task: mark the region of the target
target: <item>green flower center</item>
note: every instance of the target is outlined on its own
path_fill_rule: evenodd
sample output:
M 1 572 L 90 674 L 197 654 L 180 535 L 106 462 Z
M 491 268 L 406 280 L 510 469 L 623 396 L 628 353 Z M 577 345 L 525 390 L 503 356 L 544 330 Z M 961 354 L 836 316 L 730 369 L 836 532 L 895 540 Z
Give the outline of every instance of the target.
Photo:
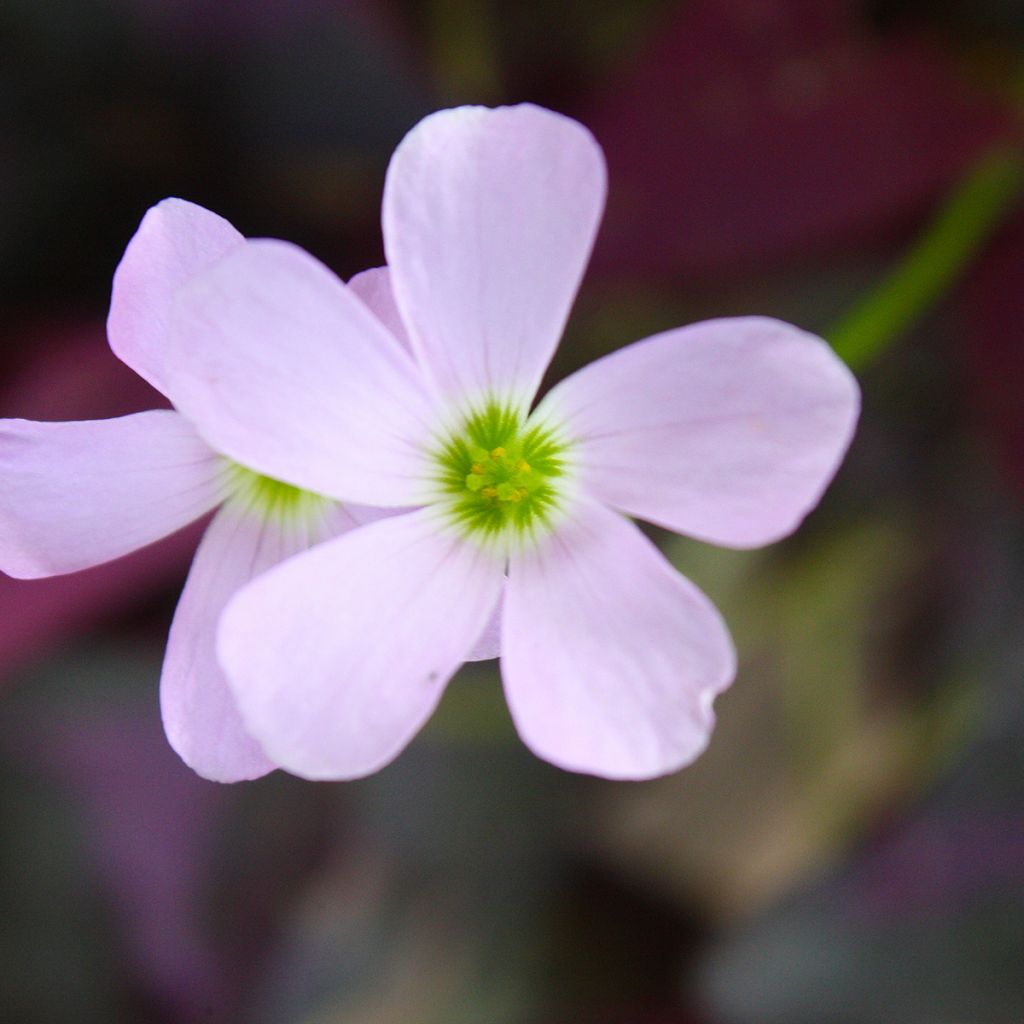
M 435 454 L 443 502 L 454 522 L 467 533 L 490 538 L 512 532 L 530 534 L 549 525 L 558 509 L 567 474 L 567 444 L 547 425 L 531 424 L 508 406 L 492 401 L 467 416 Z
M 224 471 L 227 499 L 268 521 L 284 524 L 304 520 L 314 521 L 320 517 L 329 503 L 329 499 L 259 473 L 231 460 L 227 460 Z

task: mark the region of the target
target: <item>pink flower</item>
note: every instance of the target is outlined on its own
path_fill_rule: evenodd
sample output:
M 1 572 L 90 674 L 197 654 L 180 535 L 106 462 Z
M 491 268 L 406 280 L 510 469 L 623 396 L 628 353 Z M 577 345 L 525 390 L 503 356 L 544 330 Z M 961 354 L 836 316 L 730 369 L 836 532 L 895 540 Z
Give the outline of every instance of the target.
M 235 589 L 281 559 L 381 513 L 347 506 L 256 473 L 218 453 L 184 415 L 170 410 L 155 410 L 107 420 L 47 423 L 16 419 L 0 420 L 0 570 L 23 580 L 69 573 L 115 559 L 167 535 L 220 506 L 201 543 L 172 624 L 161 681 L 161 704 L 167 737 L 184 761 L 207 778 L 226 781 L 257 777 L 276 767 L 244 729 L 214 653 L 215 628 L 222 608 Z M 127 364 L 175 403 L 180 369 L 165 337 L 176 288 L 228 253 L 244 251 L 249 243 L 225 220 L 193 204 L 169 198 L 148 212 L 115 274 L 108 328 L 110 347 Z M 354 292 L 374 291 L 374 272 L 351 281 Z
M 512 717 L 527 746 L 558 766 L 613 778 L 643 779 L 675 770 L 700 755 L 713 728 L 713 699 L 735 675 L 735 653 L 721 617 L 702 593 L 673 570 L 627 515 L 716 543 L 745 549 L 788 535 L 818 501 L 851 439 L 859 404 L 857 384 L 820 338 L 762 317 L 712 321 L 656 335 L 598 361 L 560 383 L 531 411 L 539 383 L 557 344 L 591 249 L 606 194 L 601 150 L 582 125 L 527 104 L 503 109 L 462 108 L 433 114 L 412 130 L 393 156 L 385 185 L 383 227 L 393 305 L 386 309 L 385 277 L 378 275 L 377 318 L 337 278 L 304 252 L 280 242 L 260 241 L 236 249 L 180 290 L 167 336 L 176 404 L 211 444 L 246 466 L 340 500 L 407 510 L 329 541 L 268 571 L 233 597 L 222 618 L 217 649 L 248 730 L 276 764 L 311 779 L 344 779 L 369 774 L 394 758 L 426 720 L 497 606 L 508 572 L 501 618 L 502 675 Z

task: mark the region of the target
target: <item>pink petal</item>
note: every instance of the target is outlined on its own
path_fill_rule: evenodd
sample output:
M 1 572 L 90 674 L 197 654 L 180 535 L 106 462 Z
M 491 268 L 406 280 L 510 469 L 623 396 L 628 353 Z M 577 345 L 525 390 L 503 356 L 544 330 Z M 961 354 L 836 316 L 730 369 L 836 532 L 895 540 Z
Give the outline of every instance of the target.
M 501 632 L 504 600 L 502 595 L 497 602 L 490 618 L 469 654 L 465 657 L 467 662 L 497 659 L 501 654 Z
M 224 783 L 259 777 L 276 767 L 244 729 L 234 698 L 215 656 L 216 627 L 224 607 L 240 588 L 282 560 L 358 525 L 365 510 L 372 519 L 372 510 L 347 509 L 331 504 L 315 521 L 287 523 L 268 521 L 230 499 L 214 518 L 198 550 L 172 624 L 161 678 L 161 704 L 165 730 L 172 747 L 189 766 L 203 777 Z
M 405 348 L 410 348 L 408 334 L 397 307 L 391 286 L 389 269 L 385 266 L 366 270 L 352 277 L 348 283 L 348 288 L 356 294 Z
M 497 556 L 446 533 L 428 509 L 375 522 L 285 562 L 243 589 L 226 608 L 219 633 L 219 653 L 248 730 L 278 765 L 310 779 L 348 779 L 368 775 L 394 759 L 431 714 L 447 682 L 481 634 L 498 599 L 502 583 L 502 565 Z
M 260 239 L 235 250 L 179 292 L 168 338 L 176 406 L 191 419 L 210 444 L 251 469 L 306 489 L 366 505 L 393 506 L 420 504 L 426 471 L 422 448 L 432 441 L 433 412 L 413 361 L 364 304 L 318 261 L 289 243 Z
M 537 550 L 517 555 L 511 562 L 505 605 L 502 669 L 508 703 L 521 738 L 539 756 L 563 768 L 618 779 L 645 779 L 672 772 L 693 761 L 705 748 L 714 724 L 712 700 L 733 680 L 736 659 L 728 632 L 716 609 L 696 587 L 677 573 L 631 522 L 598 504 L 581 503 L 571 520 Z
M 14 577 L 33 578 L 77 571 L 124 555 L 171 533 L 208 512 L 220 500 L 222 464 L 181 416 L 171 411 L 158 410 L 107 420 L 58 423 L 0 420 L 0 570 Z
M 21 665 L 52 648 L 54 641 L 116 617 L 148 595 L 179 581 L 201 535 L 201 529 L 187 528 L 130 556 L 82 572 L 28 582 L 0 575 L 0 689 Z M 19 371 L 0 378 L 0 408 L 16 419 L 47 420 L 107 418 L 154 407 L 163 397 L 111 353 L 106 345 L 102 322 L 35 317 L 7 324 L 6 335 L 34 338 L 33 355 Z
M 165 340 L 174 294 L 180 286 L 232 249 L 244 243 L 244 237 L 224 219 L 198 205 L 176 198 L 162 200 L 147 212 L 129 244 L 115 273 L 107 329 L 110 346 L 119 358 L 159 390 L 171 398 L 165 365 Z
M 497 393 L 528 406 L 560 337 L 589 255 L 603 207 L 606 187 L 603 155 L 590 133 L 575 121 L 529 104 L 504 108 L 463 107 L 430 115 L 408 134 L 393 155 L 386 179 L 383 210 L 385 248 L 397 305 L 409 330 L 413 348 L 443 394 L 478 396 Z
M 709 321 L 657 335 L 600 359 L 563 381 L 546 397 L 538 414 L 556 416 L 579 441 L 578 458 L 585 483 L 598 498 L 628 513 L 710 542 L 743 549 L 769 543 L 792 532 L 819 500 L 851 441 L 859 410 L 859 391 L 854 377 L 821 339 L 775 320 L 754 317 Z

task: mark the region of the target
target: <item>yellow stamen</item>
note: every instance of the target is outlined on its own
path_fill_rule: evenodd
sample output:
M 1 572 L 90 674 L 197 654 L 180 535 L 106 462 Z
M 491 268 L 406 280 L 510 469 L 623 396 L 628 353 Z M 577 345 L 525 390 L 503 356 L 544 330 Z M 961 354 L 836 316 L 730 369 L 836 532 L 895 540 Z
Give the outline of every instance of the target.
M 493 449 L 490 454 L 491 458 L 496 461 L 502 458 L 506 455 L 506 451 L 504 447 L 499 446 Z
M 471 472 L 476 475 L 484 475 L 485 471 L 484 467 L 478 463 L 474 463 L 471 468 Z
M 530 465 L 523 459 L 519 459 L 516 464 L 516 468 L 519 472 L 526 473 L 530 473 L 531 469 Z
M 483 497 L 488 498 L 497 498 L 498 492 L 496 488 L 492 486 L 488 486 L 483 488 L 480 493 Z

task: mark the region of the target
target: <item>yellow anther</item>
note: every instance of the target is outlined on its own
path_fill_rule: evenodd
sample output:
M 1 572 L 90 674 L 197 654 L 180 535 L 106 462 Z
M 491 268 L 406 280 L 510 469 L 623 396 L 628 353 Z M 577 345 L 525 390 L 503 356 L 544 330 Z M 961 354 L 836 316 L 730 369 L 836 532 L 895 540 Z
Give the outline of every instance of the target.
M 525 473 L 530 473 L 531 469 L 530 465 L 523 459 L 519 459 L 516 464 L 516 468 L 518 472 Z
M 484 498 L 495 498 L 498 496 L 498 492 L 496 488 L 492 486 L 488 486 L 483 488 L 480 493 Z
M 492 460 L 496 461 L 502 458 L 506 455 L 506 451 L 504 447 L 498 446 L 491 451 L 490 455 Z
M 519 487 L 516 492 L 514 500 L 518 501 L 523 499 L 529 494 L 528 489 L 524 487 Z
M 479 463 L 473 463 L 471 469 L 471 473 L 477 475 L 484 475 L 485 471 L 484 467 Z

